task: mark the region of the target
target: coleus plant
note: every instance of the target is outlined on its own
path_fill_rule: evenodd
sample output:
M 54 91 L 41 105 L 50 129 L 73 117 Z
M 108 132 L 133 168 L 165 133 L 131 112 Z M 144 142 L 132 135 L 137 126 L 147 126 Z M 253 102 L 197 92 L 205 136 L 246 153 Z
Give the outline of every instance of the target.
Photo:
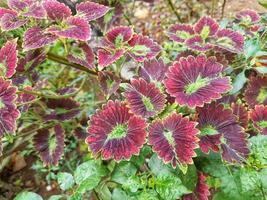
M 115 26 L 103 34 L 100 39 L 94 34 L 95 20 L 104 16 L 112 8 L 93 2 L 83 2 L 76 5 L 76 14 L 64 4 L 54 0 L 32 1 L 8 0 L 6 8 L 0 8 L 0 25 L 2 33 L 7 39 L 2 45 L 0 52 L 0 146 L 4 145 L 3 156 L 8 156 L 12 149 L 12 140 L 21 137 L 24 144 L 30 138 L 37 153 L 46 166 L 57 165 L 64 154 L 64 139 L 72 136 L 88 144 L 91 159 L 77 168 L 70 187 L 61 187 L 65 190 L 76 187 L 71 199 L 82 199 L 86 192 L 93 189 L 103 196 L 102 187 L 109 196 L 107 199 L 133 198 L 138 199 L 208 199 L 211 194 L 209 188 L 213 187 L 218 199 L 225 197 L 234 199 L 237 194 L 226 194 L 224 174 L 216 175 L 210 168 L 218 165 L 222 174 L 227 166 L 232 169 L 244 185 L 243 169 L 256 174 L 265 173 L 266 159 L 255 153 L 255 148 L 260 148 L 257 138 L 266 135 L 267 111 L 265 106 L 267 97 L 266 66 L 265 61 L 267 54 L 262 43 L 266 33 L 260 32 L 261 18 L 255 11 L 247 10 L 237 13 L 235 21 L 220 26 L 212 17 L 202 17 L 195 25 L 183 24 L 172 25 L 166 33 L 174 46 L 177 45 L 181 48 L 173 48 L 167 60 L 164 56 L 165 49 L 148 37 L 136 32 L 132 26 Z M 15 31 L 24 33 L 20 37 L 14 38 Z M 70 181 L 72 175 L 61 174 L 59 180 L 66 175 Z M 107 180 L 114 181 L 115 185 L 109 185 Z M 203 164 L 201 158 L 209 161 Z M 215 181 L 220 181 L 216 186 Z M 266 185 L 261 186 L 267 189 Z

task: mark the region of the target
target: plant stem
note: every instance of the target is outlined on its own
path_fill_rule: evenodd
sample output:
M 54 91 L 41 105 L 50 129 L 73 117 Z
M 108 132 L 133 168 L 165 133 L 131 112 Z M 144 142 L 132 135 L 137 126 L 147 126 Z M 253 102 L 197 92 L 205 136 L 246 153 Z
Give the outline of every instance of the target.
M 16 92 L 19 94 L 24 93 L 28 94 L 32 94 L 36 96 L 43 97 L 49 99 L 57 99 L 68 98 L 74 96 L 78 91 L 79 93 L 80 89 L 77 91 L 76 92 L 64 95 L 47 95 L 39 92 L 27 90 L 22 89 L 24 90 L 18 91 Z M 83 86 L 84 82 L 84 80 L 82 84 Z M 33 102 L 35 102 L 34 100 Z M 30 101 L 29 103 L 31 103 Z
M 223 0 L 222 8 L 221 13 L 221 19 L 223 19 L 224 15 L 225 8 L 226 2 L 228 0 Z
M 133 25 L 132 24 L 132 23 L 130 19 L 127 14 L 124 13 L 123 15 L 127 22 L 128 22 L 129 26 Z
M 182 21 L 172 1 L 173 0 L 167 0 L 168 4 L 170 8 L 176 16 L 179 22 L 183 22 Z
M 66 65 L 82 71 L 84 71 L 92 75 L 97 75 L 97 72 L 89 69 L 81 65 L 73 63 L 67 62 L 69 61 L 65 58 L 58 55 L 52 54 L 50 51 L 49 53 L 48 51 L 47 56 L 48 59 L 58 63 Z

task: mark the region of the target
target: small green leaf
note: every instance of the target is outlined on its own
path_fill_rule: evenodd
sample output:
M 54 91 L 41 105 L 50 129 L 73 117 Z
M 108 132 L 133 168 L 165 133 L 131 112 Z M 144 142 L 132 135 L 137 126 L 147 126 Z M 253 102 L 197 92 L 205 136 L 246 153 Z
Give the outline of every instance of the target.
M 92 176 L 88 178 L 87 178 L 81 182 L 79 186 L 76 191 L 77 192 L 81 194 L 82 194 L 95 188 L 99 183 L 101 179 L 100 177 L 96 176 Z
M 139 188 L 142 188 L 141 182 L 140 181 L 138 177 L 139 176 L 131 176 L 131 178 L 130 176 L 124 184 L 123 182 L 123 187 L 122 185 L 123 189 L 124 189 L 133 193 L 137 192 Z
M 163 199 L 174 200 L 179 199 L 184 195 L 190 193 L 191 191 L 186 188 L 178 177 L 174 175 L 170 175 L 168 176 L 160 176 L 156 178 L 156 184 L 155 182 L 156 188 L 156 190 L 160 195 Z
M 259 4 L 263 7 L 267 9 L 267 2 L 265 1 L 258 1 Z
M 115 168 L 112 176 L 112 180 L 119 183 L 124 184 L 128 179 L 130 177 L 136 174 L 137 170 L 137 169 L 132 163 L 128 162 L 120 162 Z
M 230 94 L 235 94 L 241 90 L 244 86 L 247 81 L 247 79 L 245 75 L 245 70 L 244 70 L 238 74 L 235 78 L 234 82 L 233 83 L 233 87 L 231 91 L 230 90 Z
M 88 178 L 94 176 L 101 177 L 105 176 L 108 172 L 107 168 L 102 165 L 101 166 L 101 161 L 95 160 L 91 160 L 86 162 L 78 166 L 74 173 L 74 178 L 76 183 L 79 184 Z
M 150 53 L 150 48 L 149 48 L 144 45 L 135 45 L 130 51 L 137 55 L 146 55 L 149 51 Z
M 178 31 L 177 30 L 176 35 L 185 40 L 190 38 L 191 37 L 193 36 L 188 32 L 184 31 Z
M 109 189 L 109 188 L 106 183 L 101 182 L 95 189 L 95 191 L 98 195 L 99 199 L 107 200 L 111 200 L 111 197 L 112 195 Z
M 188 165 L 187 164 L 183 164 L 179 162 L 177 163 L 179 168 L 182 172 L 184 174 L 186 174 L 188 169 Z
M 15 200 L 43 200 L 43 198 L 39 195 L 33 192 L 23 191 L 24 192 L 20 192 L 14 199 Z
M 112 196 L 112 200 L 126 200 L 130 199 L 126 193 L 126 192 L 119 188 L 115 188 L 113 191 Z
M 205 41 L 208 37 L 210 33 L 210 27 L 208 26 L 204 26 L 200 34 L 201 38 Z
M 197 172 L 195 165 L 193 164 L 194 165 L 190 165 L 189 164 L 188 169 L 186 174 L 180 173 L 179 172 L 179 177 L 181 180 L 184 186 L 185 185 L 189 190 L 193 191 L 194 190 L 198 179 Z
M 110 21 L 112 18 L 114 14 L 114 10 L 115 9 L 111 10 L 107 13 L 105 14 L 104 18 L 104 22 L 106 25 L 109 21 L 110 23 Z
M 54 195 L 50 196 L 48 200 L 62 200 L 64 196 L 62 195 Z
M 57 176 L 58 180 L 57 178 L 60 188 L 63 190 L 67 190 L 71 188 L 74 184 L 74 180 L 72 175 L 69 173 L 64 172 L 60 172 Z
M 263 167 L 267 165 L 267 137 L 264 135 L 258 135 L 249 139 L 250 155 L 248 162 L 252 164 L 251 165 L 255 166 L 258 168 L 265 168 Z
M 128 83 L 120 83 L 120 88 L 123 90 L 128 90 L 126 89 L 130 86 L 129 85 Z
M 261 48 L 260 43 L 258 39 L 251 39 L 247 41 L 246 40 L 244 47 L 244 55 L 245 55 L 247 59 L 251 57 L 254 57 L 257 53 L 257 52 L 261 50 Z
M 229 25 L 229 20 L 225 18 L 226 19 L 221 20 L 220 24 L 219 25 L 220 29 L 228 28 L 227 27 L 228 23 Z
M 169 166 L 165 164 L 158 158 L 157 154 L 154 154 L 150 159 L 148 163 L 148 165 L 154 175 L 155 174 L 157 176 L 166 176 L 171 175 L 173 170 Z
M 213 125 L 208 125 L 203 127 L 200 129 L 201 134 L 200 132 L 200 134 L 204 136 L 209 135 L 214 135 L 218 134 L 218 132 L 215 127 L 211 126 Z
M 67 200 L 83 200 L 83 198 L 82 194 L 75 192 L 77 193 L 75 193 Z

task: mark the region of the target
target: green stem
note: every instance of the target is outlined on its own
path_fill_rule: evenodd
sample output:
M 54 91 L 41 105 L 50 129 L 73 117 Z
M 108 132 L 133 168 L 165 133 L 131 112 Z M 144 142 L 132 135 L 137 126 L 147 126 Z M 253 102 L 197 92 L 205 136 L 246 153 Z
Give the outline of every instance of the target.
M 133 25 L 132 24 L 132 23 L 130 19 L 127 14 L 124 13 L 123 15 L 126 20 L 127 21 L 129 26 Z
M 227 0 L 223 0 L 222 8 L 221 13 L 221 20 L 222 18 L 223 20 L 224 14 L 226 3 Z
M 174 5 L 172 1 L 173 0 L 167 0 L 168 4 L 170 8 L 176 16 L 179 22 L 183 22 L 182 21 L 179 14 L 178 14 L 177 10 Z
M 79 92 L 81 88 L 79 88 L 78 91 L 77 90 L 76 92 L 64 95 L 47 95 L 39 92 L 33 91 L 22 89 L 21 91 L 17 91 L 18 94 L 24 93 L 29 94 L 33 94 L 33 95 L 45 98 L 52 99 L 57 99 L 68 98 L 73 96 L 77 94 L 77 91 L 78 93 Z M 86 82 L 84 81 L 83 80 L 82 85 Z
M 21 106 L 34 103 L 37 101 L 38 101 L 42 98 L 37 98 L 31 101 L 21 103 L 17 104 L 17 106 Z
M 49 53 L 48 51 L 47 56 L 48 59 L 58 63 L 66 65 L 82 71 L 84 71 L 92 75 L 97 75 L 97 72 L 89 69 L 81 65 L 73 63 L 71 63 L 65 58 L 58 55 L 52 54 L 50 51 Z

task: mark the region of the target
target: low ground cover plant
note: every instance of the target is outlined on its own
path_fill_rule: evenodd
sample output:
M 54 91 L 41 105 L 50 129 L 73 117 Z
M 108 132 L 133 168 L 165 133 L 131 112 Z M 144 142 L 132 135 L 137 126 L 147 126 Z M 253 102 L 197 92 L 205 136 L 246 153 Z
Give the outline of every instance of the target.
M 17 149 L 29 155 L 38 155 L 41 161 L 35 168 L 49 175 L 48 180 L 56 180 L 61 190 L 58 194 L 50 196 L 49 200 L 64 199 L 115 199 L 169 199 L 197 200 L 214 199 L 246 199 L 265 200 L 267 195 L 267 76 L 266 25 L 267 15 L 258 13 L 252 10 L 243 10 L 236 14 L 234 19 L 216 20 L 209 16 L 202 17 L 195 22 L 171 24 L 165 31 L 166 40 L 159 44 L 150 37 L 143 35 L 132 26 L 121 25 L 114 19 L 121 14 L 116 12 L 117 7 L 104 1 L 100 2 L 83 1 L 76 4 L 73 10 L 65 4 L 54 0 L 33 1 L 8 0 L 6 5 L 0 8 L 1 47 L 0 56 L 0 150 L 3 169 Z M 16 200 L 39 200 L 43 198 L 33 190 L 25 189 L 14 196 Z

